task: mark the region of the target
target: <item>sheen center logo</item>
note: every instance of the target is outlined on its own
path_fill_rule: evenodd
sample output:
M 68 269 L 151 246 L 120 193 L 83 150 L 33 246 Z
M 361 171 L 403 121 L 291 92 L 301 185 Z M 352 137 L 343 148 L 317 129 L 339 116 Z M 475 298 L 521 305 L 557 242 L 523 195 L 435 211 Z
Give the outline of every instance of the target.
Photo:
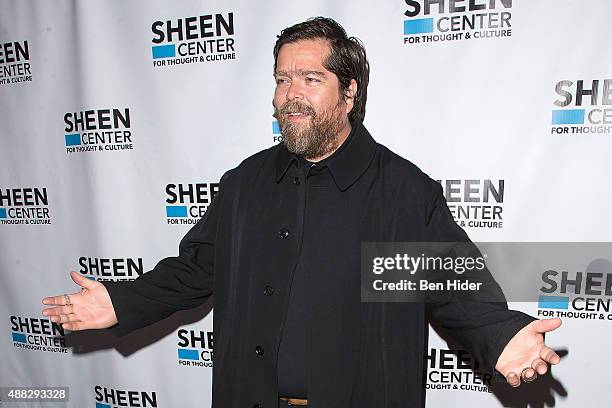
M 555 91 L 557 98 L 554 102 L 555 107 L 564 109 L 553 109 L 551 134 L 610 134 L 612 130 L 612 79 L 595 79 L 590 81 L 580 80 L 560 80 L 555 86 Z
M 15 348 L 54 353 L 68 353 L 69 349 L 66 345 L 65 332 L 59 323 L 55 323 L 46 318 L 36 318 L 12 315 L 10 316 L 12 343 Z
M 130 111 L 128 107 L 123 108 L 96 109 L 74 112 L 68 112 L 64 114 L 65 132 L 64 136 L 66 152 L 71 153 L 94 152 L 108 152 L 115 151 L 132 150 L 133 146 Z
M 464 228 L 474 228 L 497 229 L 503 228 L 503 208 L 505 189 L 505 180 L 501 179 L 496 180 L 488 179 L 447 179 L 445 180 L 436 180 L 441 184 L 448 207 L 458 225 Z
M 104 281 L 132 281 L 144 273 L 143 262 L 143 258 L 96 258 L 81 256 L 77 260 L 80 267 L 78 272 L 85 277 L 91 280 Z
M 605 259 L 599 259 L 590 263 L 585 271 L 574 271 L 551 269 L 542 273 L 540 292 L 538 303 L 538 317 L 551 318 L 574 319 L 592 321 L 604 321 L 609 325 L 612 321 L 612 261 Z
M 178 329 L 177 334 L 178 341 L 177 344 L 178 362 L 180 366 L 205 367 L 212 368 L 213 364 L 213 332 L 209 331 L 198 331 L 183 329 Z
M 32 75 L 29 45 L 27 40 L 0 43 L 0 85 L 13 85 L 25 82 L 32 82 Z
M 156 391 L 146 391 L 134 389 L 122 389 L 112 388 L 101 385 L 94 385 L 95 401 L 95 408 L 157 408 L 161 406 L 158 403 L 158 396 Z
M 12 224 L 31 225 L 36 225 L 51 224 L 51 220 L 49 212 L 49 201 L 46 187 L 0 188 L 0 225 Z
M 166 202 L 166 216 L 167 224 L 172 225 L 177 225 L 196 224 L 199 219 L 203 216 L 219 190 L 219 183 L 207 183 L 185 184 L 171 183 L 173 184 L 167 184 L 165 189 L 166 195 L 165 204 Z
M 494 387 L 493 382 L 494 377 L 493 374 L 481 368 L 478 361 L 473 358 L 470 353 L 464 350 L 453 350 L 434 348 L 430 348 L 428 355 L 425 356 L 425 362 L 427 365 L 427 376 L 425 385 L 427 390 L 455 390 L 486 393 L 491 393 Z
M 159 20 L 152 23 L 152 58 L 154 67 L 172 66 L 185 64 L 217 62 L 236 59 L 234 12 L 228 12 L 180 18 L 173 20 Z
M 512 35 L 511 13 L 512 5 L 512 0 L 405 0 L 406 9 L 403 15 L 408 18 L 403 21 L 404 44 L 414 44 L 433 43 L 449 41 L 462 41 L 476 39 L 484 39 L 508 37 Z

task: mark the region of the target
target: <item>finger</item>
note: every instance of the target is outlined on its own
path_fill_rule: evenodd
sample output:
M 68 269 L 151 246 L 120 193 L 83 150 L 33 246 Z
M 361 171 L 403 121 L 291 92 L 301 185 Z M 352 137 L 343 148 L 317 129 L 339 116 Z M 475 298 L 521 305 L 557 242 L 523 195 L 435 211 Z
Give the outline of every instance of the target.
M 548 368 L 548 364 L 542 359 L 538 358 L 533 361 L 531 365 L 534 370 L 540 375 L 542 375 L 546 373 Z
M 532 328 L 536 331 L 540 333 L 550 332 L 560 327 L 562 322 L 560 318 L 552 318 L 548 319 L 535 320 L 532 324 Z
M 72 313 L 73 314 L 64 314 L 57 316 L 51 316 L 50 320 L 56 323 L 65 323 L 69 322 L 80 321 L 79 320 L 76 314 Z
M 71 271 L 70 275 L 73 281 L 77 284 L 83 288 L 90 289 L 92 289 L 96 287 L 96 282 L 81 275 L 74 271 Z
M 72 313 L 71 314 L 63 315 L 60 316 L 62 324 L 63 323 L 77 322 L 80 321 L 76 314 Z
M 74 322 L 70 323 L 66 323 L 62 324 L 62 328 L 67 329 L 65 330 L 76 331 L 81 330 L 79 327 L 78 322 Z
M 520 376 L 514 372 L 510 372 L 507 376 L 506 379 L 509 385 L 513 386 L 511 387 L 516 387 L 520 386 Z
M 521 372 L 521 378 L 525 383 L 535 380 L 536 376 L 537 376 L 536 372 L 533 368 L 530 367 Z
M 48 305 L 59 305 L 61 306 L 66 305 L 66 300 L 65 295 L 61 295 L 57 296 L 47 297 L 42 300 L 42 303 Z
M 72 331 L 85 330 L 90 329 L 92 328 L 90 324 L 87 324 L 81 321 L 75 321 L 77 322 L 73 322 L 63 323 L 62 326 L 64 329 Z
M 540 356 L 544 361 L 554 365 L 559 363 L 560 361 L 560 357 L 554 350 L 544 345 L 540 351 Z
M 63 314 L 68 314 L 73 313 L 74 309 L 73 305 L 61 306 L 50 308 L 44 309 L 43 311 L 43 315 L 48 316 L 55 316 Z

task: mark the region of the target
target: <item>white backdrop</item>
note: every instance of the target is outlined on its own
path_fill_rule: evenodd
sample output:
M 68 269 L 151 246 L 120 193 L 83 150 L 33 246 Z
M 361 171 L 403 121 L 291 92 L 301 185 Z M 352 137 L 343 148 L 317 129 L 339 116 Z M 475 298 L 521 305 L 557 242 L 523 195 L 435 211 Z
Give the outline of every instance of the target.
M 612 193 L 609 177 L 612 173 L 612 59 L 608 42 L 610 1 L 504 0 L 334 1 L 287 2 L 212 1 L 44 1 L 4 0 L 0 2 L 0 221 L 1 345 L 0 386 L 70 386 L 69 404 L 15 404 L 10 406 L 116 406 L 105 392 L 119 396 L 134 390 L 140 397 L 129 406 L 210 407 L 210 364 L 212 320 L 208 304 L 119 340 L 104 333 L 55 333 L 40 313 L 42 296 L 73 291 L 68 270 L 81 271 L 92 278 L 129 279 L 153 267 L 160 258 L 174 254 L 179 240 L 205 209 L 221 175 L 244 158 L 277 142 L 272 115 L 272 47 L 280 29 L 315 15 L 331 16 L 364 42 L 372 66 L 365 124 L 377 140 L 410 160 L 444 185 L 453 211 L 470 206 L 501 206 L 502 219 L 490 220 L 483 216 L 456 217 L 474 241 L 612 241 L 612 217 L 607 209 Z M 443 351 L 449 347 L 431 331 L 429 352 L 439 357 L 428 370 L 428 387 L 445 386 L 427 391 L 427 406 L 540 406 L 545 403 L 566 407 L 606 405 L 611 396 L 607 339 L 612 333 L 611 319 L 565 318 L 561 329 L 547 337 L 549 344 L 568 353 L 552 375 L 518 391 L 477 381 L 467 374 L 456 380 L 443 373 L 469 373 Z M 197 44 L 216 47 L 186 64 L 180 53 Z M 169 23 L 174 28 L 182 21 L 182 42 L 177 30 L 170 41 L 156 42 Z M 114 140 L 89 145 L 86 133 L 110 132 Z M 512 305 L 535 316 L 547 309 L 536 302 Z M 504 192 L 500 197 L 484 196 L 487 183 Z M 194 192 L 174 202 L 178 190 Z M 83 115 L 82 125 L 75 130 L 73 117 Z M 461 27 L 473 19 L 485 27 Z M 468 185 L 478 190 L 467 195 L 475 202 L 465 200 Z M 145 404 L 143 398 L 155 399 L 157 405 Z

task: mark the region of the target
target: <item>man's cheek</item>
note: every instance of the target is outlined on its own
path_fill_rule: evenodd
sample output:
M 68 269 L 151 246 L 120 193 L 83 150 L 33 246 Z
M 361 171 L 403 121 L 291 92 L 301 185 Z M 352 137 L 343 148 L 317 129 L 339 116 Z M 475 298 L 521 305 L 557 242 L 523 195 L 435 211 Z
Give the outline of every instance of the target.
M 282 106 L 286 101 L 286 93 L 281 90 L 277 88 L 275 91 L 272 103 L 273 103 L 273 105 L 276 109 L 280 109 Z

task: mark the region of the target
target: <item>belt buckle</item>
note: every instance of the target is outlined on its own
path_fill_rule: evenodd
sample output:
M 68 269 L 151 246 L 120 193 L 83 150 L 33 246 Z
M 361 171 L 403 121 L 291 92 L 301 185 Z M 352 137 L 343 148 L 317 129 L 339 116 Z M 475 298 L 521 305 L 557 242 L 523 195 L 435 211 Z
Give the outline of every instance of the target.
M 280 397 L 280 399 L 286 402 L 287 402 L 288 405 L 293 406 L 307 406 L 307 399 L 303 399 L 284 397 Z

